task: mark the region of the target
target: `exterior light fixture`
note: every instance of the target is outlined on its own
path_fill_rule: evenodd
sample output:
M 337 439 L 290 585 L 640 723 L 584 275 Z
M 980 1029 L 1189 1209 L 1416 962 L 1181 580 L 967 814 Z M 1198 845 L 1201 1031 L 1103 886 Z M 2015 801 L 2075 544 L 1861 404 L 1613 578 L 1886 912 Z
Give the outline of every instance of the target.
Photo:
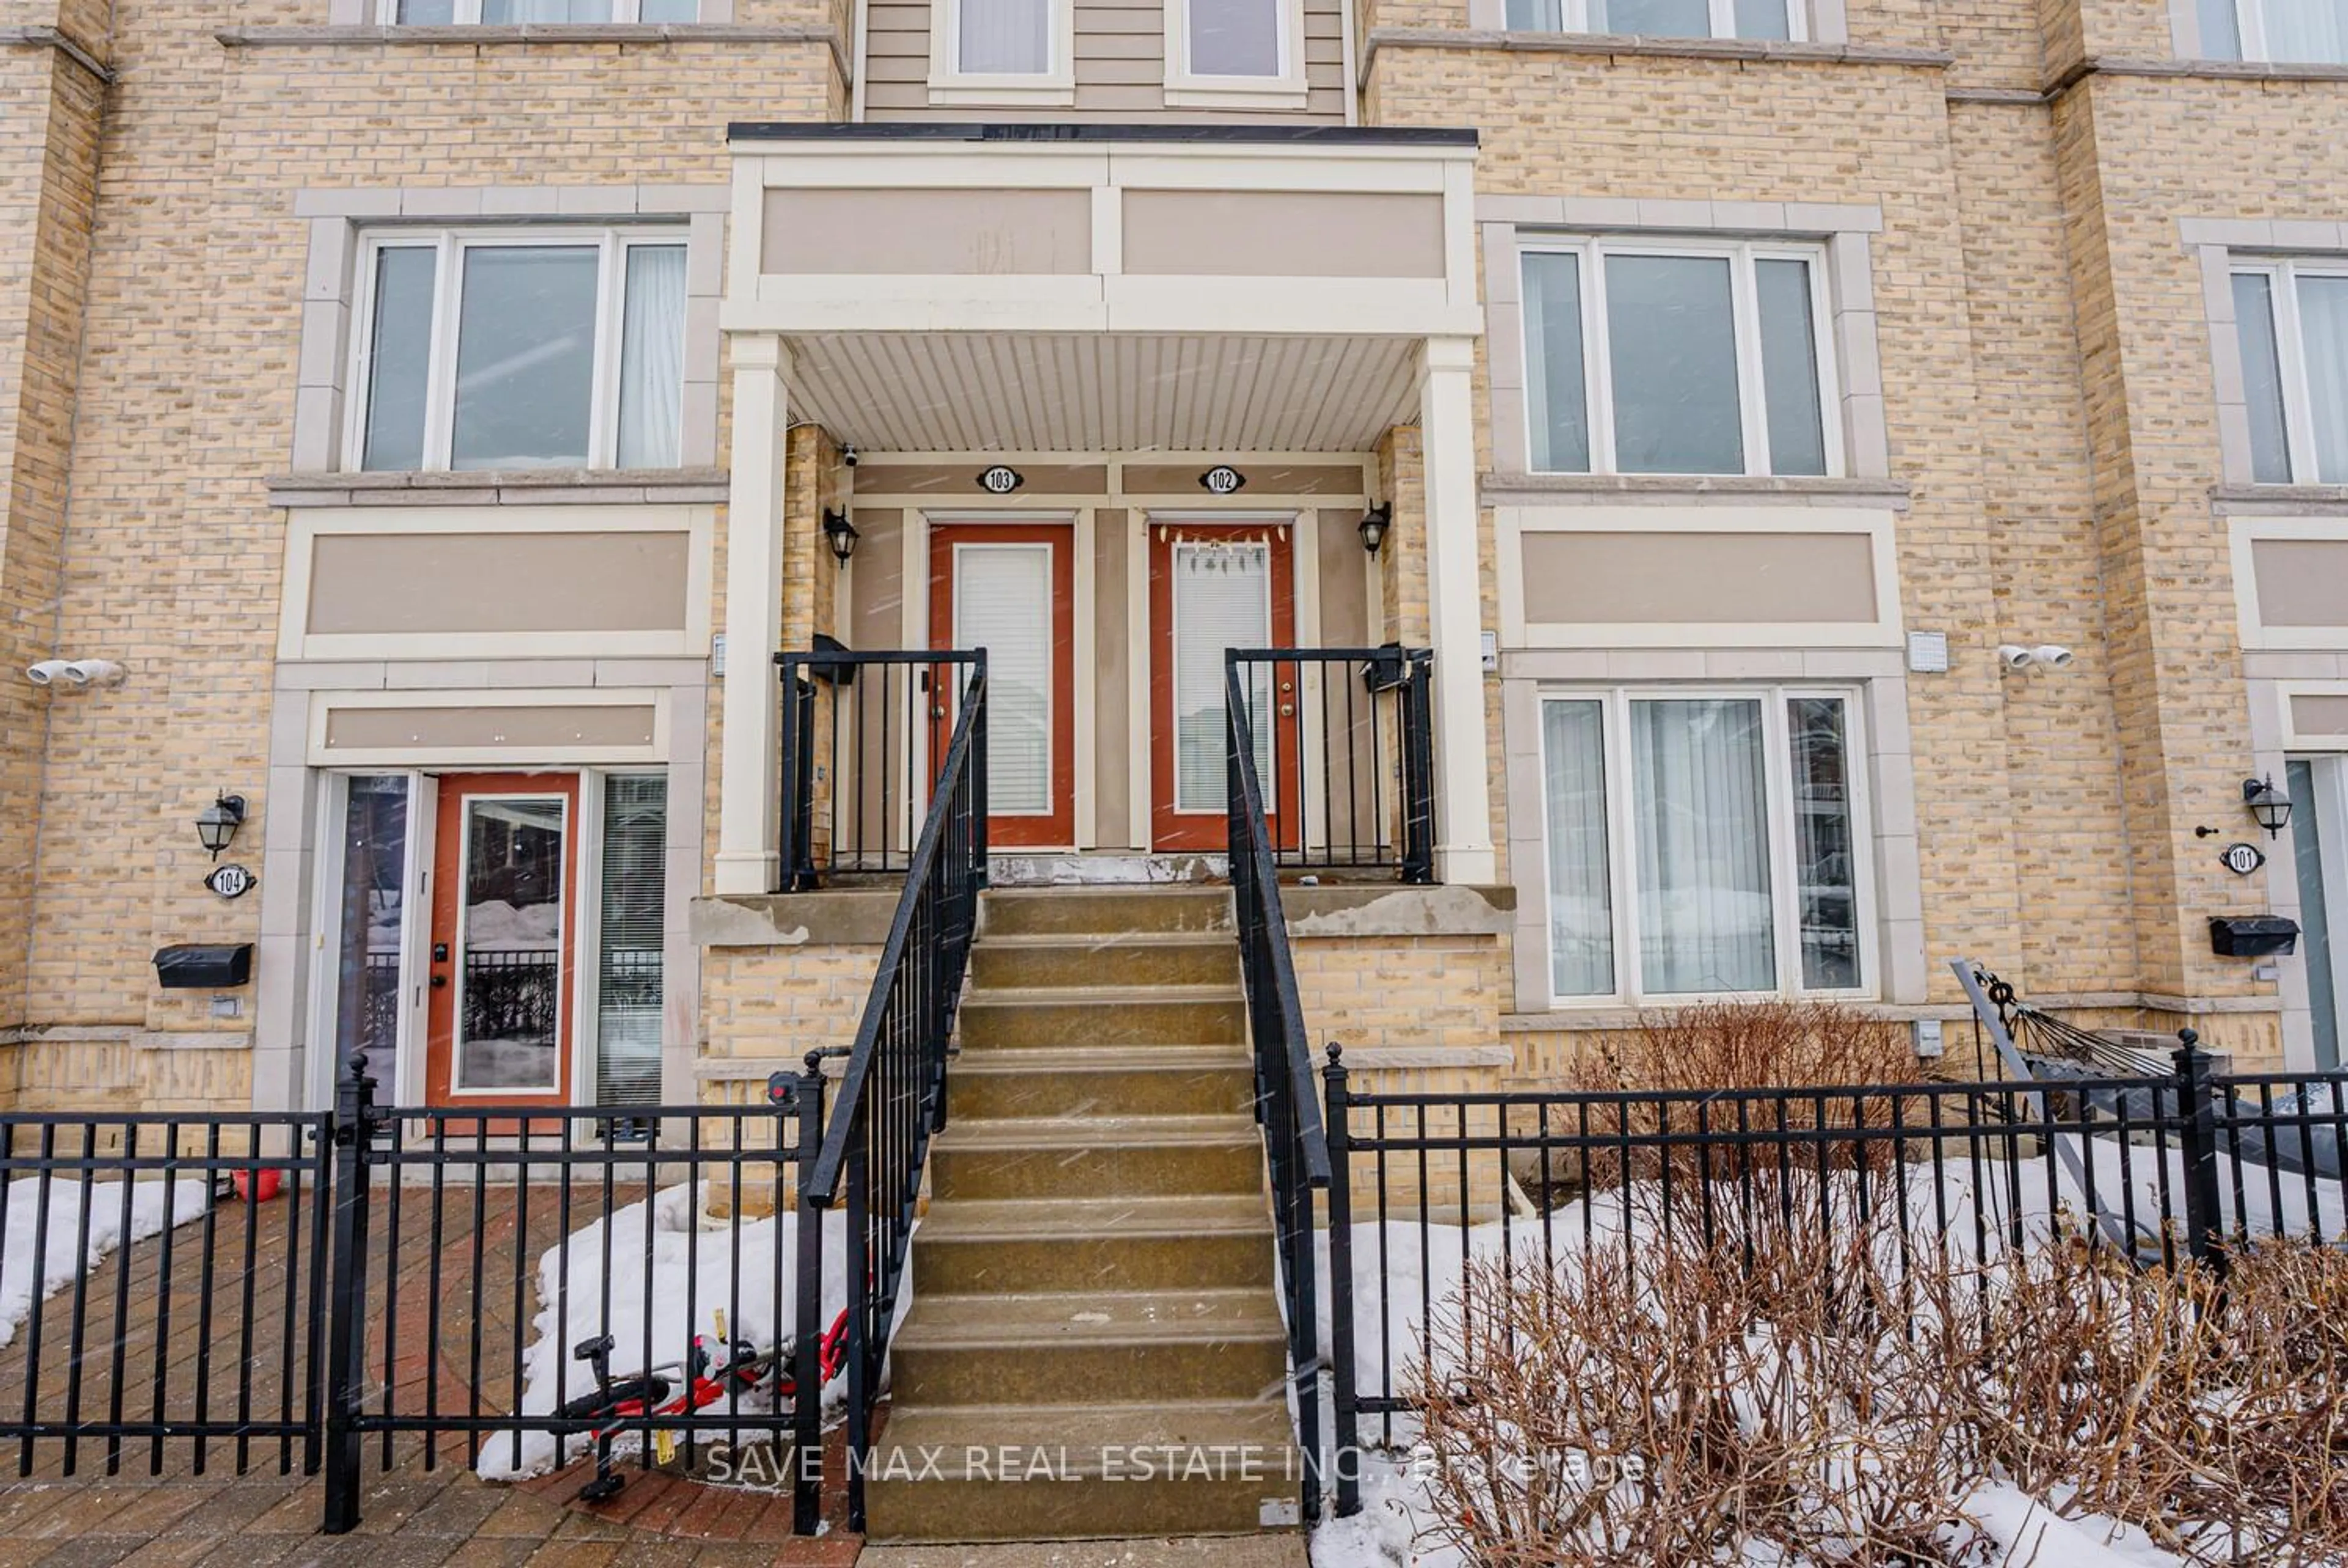
M 213 804 L 203 809 L 197 816 L 196 825 L 201 842 L 214 860 L 230 845 L 245 818 L 246 802 L 242 795 L 223 794 L 218 795 Z
M 1374 559 L 1377 556 L 1391 523 L 1391 503 L 1382 503 L 1369 508 L 1361 518 L 1357 528 L 1365 551 Z
M 827 509 L 823 514 L 822 527 L 829 545 L 838 562 L 843 566 L 850 559 L 860 536 L 845 510 Z
M 2290 820 L 2293 806 L 2291 800 L 2275 786 L 2271 776 L 2261 778 L 2246 778 L 2242 784 L 2243 800 L 2256 822 L 2268 832 L 2271 838 L 2277 837 Z

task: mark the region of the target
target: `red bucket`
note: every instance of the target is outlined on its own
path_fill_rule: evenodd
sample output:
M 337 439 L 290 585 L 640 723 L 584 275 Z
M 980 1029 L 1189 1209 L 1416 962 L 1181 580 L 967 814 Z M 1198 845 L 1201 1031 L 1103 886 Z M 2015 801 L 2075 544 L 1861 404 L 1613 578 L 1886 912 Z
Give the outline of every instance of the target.
M 234 1192 L 240 1199 L 249 1204 L 265 1203 L 278 1196 L 283 1187 L 283 1171 L 273 1167 L 256 1171 L 240 1170 L 233 1173 L 232 1183 Z

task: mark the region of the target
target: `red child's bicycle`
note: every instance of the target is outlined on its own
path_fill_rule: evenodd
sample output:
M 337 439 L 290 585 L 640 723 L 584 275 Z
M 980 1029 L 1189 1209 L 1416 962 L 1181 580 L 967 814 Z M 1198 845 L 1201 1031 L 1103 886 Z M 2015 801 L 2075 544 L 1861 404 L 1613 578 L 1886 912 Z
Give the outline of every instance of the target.
M 798 1391 L 793 1371 L 793 1346 L 788 1343 L 761 1349 L 744 1340 L 727 1338 L 721 1316 L 716 1337 L 695 1335 L 685 1362 L 661 1366 L 614 1381 L 608 1365 L 615 1339 L 608 1333 L 574 1347 L 573 1358 L 590 1363 L 597 1384 L 595 1391 L 567 1402 L 556 1413 L 558 1436 L 592 1432 L 595 1439 L 597 1474 L 579 1493 L 583 1500 L 597 1502 L 619 1492 L 626 1480 L 612 1464 L 613 1441 L 630 1428 L 698 1410 L 743 1395 L 768 1394 L 777 1415 L 793 1409 Z M 821 1382 L 829 1384 L 845 1362 L 848 1312 L 843 1309 L 819 1340 L 818 1357 Z

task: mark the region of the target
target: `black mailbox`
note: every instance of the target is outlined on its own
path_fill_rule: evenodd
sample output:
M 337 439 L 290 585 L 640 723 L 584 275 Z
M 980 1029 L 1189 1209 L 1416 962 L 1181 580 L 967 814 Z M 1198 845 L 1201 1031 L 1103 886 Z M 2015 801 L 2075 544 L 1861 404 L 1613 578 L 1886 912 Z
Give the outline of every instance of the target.
M 2300 928 L 2296 922 L 2287 917 L 2275 916 L 2212 917 L 2209 921 L 2213 952 L 2220 956 L 2252 958 L 2293 954 Z
M 1378 647 L 1374 658 L 1365 663 L 1361 672 L 1365 689 L 1374 693 L 1399 688 L 1406 682 L 1406 665 L 1400 642 L 1390 642 Z
M 245 986 L 251 978 L 252 946 L 249 943 L 226 945 L 177 945 L 161 948 L 152 956 L 160 984 L 163 989 L 221 989 Z

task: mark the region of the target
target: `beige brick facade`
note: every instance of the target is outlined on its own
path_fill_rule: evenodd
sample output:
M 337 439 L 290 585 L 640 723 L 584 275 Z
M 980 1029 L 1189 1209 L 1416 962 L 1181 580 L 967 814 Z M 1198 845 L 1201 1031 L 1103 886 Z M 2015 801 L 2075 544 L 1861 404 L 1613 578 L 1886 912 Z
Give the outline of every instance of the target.
M 2247 879 L 2219 865 L 2217 845 L 2250 836 L 2240 781 L 2278 768 L 2285 747 L 2243 662 L 2204 257 L 2180 225 L 2268 222 L 2276 251 L 2304 251 L 2289 225 L 2348 226 L 2348 72 L 2202 69 L 2176 58 L 2169 7 L 2145 0 L 1849 0 L 1847 41 L 1766 48 L 1502 35 L 1480 0 L 1365 0 L 1352 35 L 1365 128 L 1476 127 L 1479 244 L 1507 232 L 1509 201 L 1711 204 L 1662 227 L 1825 234 L 1831 208 L 1862 251 L 1886 472 L 1825 492 L 1893 512 L 1900 626 L 1948 634 L 1950 671 L 1904 675 L 1888 646 L 1867 679 L 1897 692 L 1907 733 L 1883 747 L 1875 810 L 1914 863 L 1880 856 L 1885 929 L 1913 979 L 1870 988 L 1890 1017 L 1962 1019 L 1949 959 L 1970 955 L 2102 1026 L 2171 1030 L 2190 1022 L 2244 1062 L 2283 1060 L 2284 979 L 2209 951 L 2207 917 L 2295 905 L 2288 839 Z M 252 1058 L 275 1022 L 314 1015 L 315 977 L 263 970 L 227 1011 L 211 993 L 159 990 L 149 958 L 163 944 L 311 939 L 302 906 L 208 893 L 192 818 L 221 790 L 244 794 L 252 813 L 233 856 L 296 880 L 318 873 L 304 692 L 368 682 L 281 655 L 290 518 L 270 486 L 294 473 L 309 360 L 344 374 L 345 339 L 318 340 L 313 220 L 330 210 L 363 229 L 408 213 L 531 221 L 597 211 L 613 189 L 724 189 L 728 122 L 844 120 L 854 112 L 855 9 L 831 0 L 738 0 L 723 24 L 464 36 L 355 26 L 325 0 L 277 0 L 201 14 L 130 0 L 0 8 L 0 1095 L 27 1107 L 105 1093 L 174 1108 L 265 1097 Z M 1602 1019 L 1524 994 L 1518 932 L 1301 940 L 1297 962 L 1314 1034 L 1389 1055 L 1375 1070 L 1398 1085 L 1544 1077 Z M 701 948 L 698 999 L 667 1026 L 699 1070 L 667 1081 L 718 1100 L 855 1030 L 873 949 L 850 944 Z M 819 518 L 845 484 L 838 439 L 793 408 L 783 438 L 782 645 L 842 630 Z M 1384 637 L 1430 640 L 1427 451 L 1406 423 L 1366 454 L 1396 521 L 1375 579 Z M 1498 879 L 1538 909 L 1543 868 L 1525 861 L 1503 679 L 1484 682 Z M 682 882 L 709 896 L 724 795 L 721 702 L 689 712 L 700 856 Z M 1525 466 L 1503 442 L 1506 354 L 1479 342 L 1475 368 L 1475 469 L 1488 482 Z M 586 685 L 521 655 L 473 680 L 453 654 L 373 679 L 375 686 Z M 47 656 L 121 661 L 121 686 L 38 692 L 15 671 Z M 1497 629 L 1513 572 L 1488 495 L 1478 522 L 1482 624 Z M 2075 649 L 2068 670 L 2016 678 L 1994 656 L 2003 642 Z M 2348 485 L 2293 487 L 2291 515 L 2348 523 Z M 727 361 L 716 377 L 718 468 L 736 456 Z M 726 625 L 726 528 L 718 507 L 707 624 Z M 1754 497 L 1726 485 L 1671 500 L 1730 508 Z M 772 651 L 732 647 L 733 679 Z

